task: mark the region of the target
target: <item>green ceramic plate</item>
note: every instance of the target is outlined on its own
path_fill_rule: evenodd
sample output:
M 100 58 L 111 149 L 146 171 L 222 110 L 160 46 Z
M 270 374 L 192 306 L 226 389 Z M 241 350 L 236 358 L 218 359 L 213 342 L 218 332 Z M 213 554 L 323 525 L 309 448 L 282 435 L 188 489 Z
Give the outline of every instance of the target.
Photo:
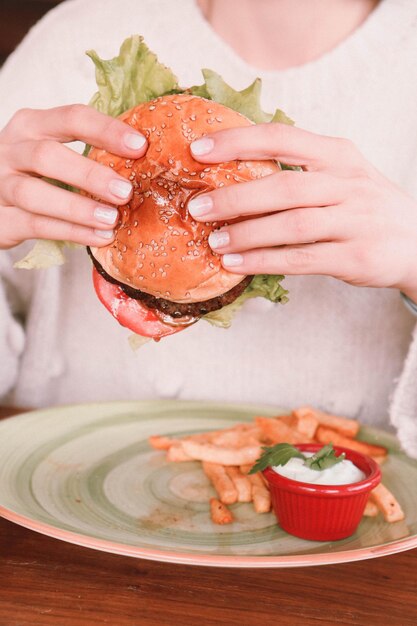
M 54 408 L 20 415 L 0 422 L 0 514 L 10 520 L 41 533 L 90 548 L 160 561 L 229 567 L 280 567 L 312 565 L 352 561 L 385 555 L 417 546 L 417 463 L 401 453 L 394 437 L 372 429 L 362 429 L 361 438 L 388 446 L 391 455 L 383 468 L 383 480 L 399 499 L 406 513 L 406 520 L 392 524 L 385 523 L 381 515 L 363 520 L 356 534 L 348 539 L 332 543 L 309 542 L 288 535 L 279 528 L 272 514 L 255 515 L 251 504 L 237 504 L 232 507 L 236 521 L 232 525 L 217 527 L 211 523 L 207 501 L 214 493 L 198 463 L 167 463 L 164 454 L 150 449 L 146 438 L 152 434 L 182 434 L 226 427 L 237 421 L 249 420 L 256 414 L 273 415 L 279 413 L 278 408 L 183 402 L 157 402 L 94 404 Z

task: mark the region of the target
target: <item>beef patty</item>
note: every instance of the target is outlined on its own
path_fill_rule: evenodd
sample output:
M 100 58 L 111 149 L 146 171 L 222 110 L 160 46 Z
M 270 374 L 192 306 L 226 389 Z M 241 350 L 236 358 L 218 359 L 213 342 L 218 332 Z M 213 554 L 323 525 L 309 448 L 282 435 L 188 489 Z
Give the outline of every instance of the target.
M 93 255 L 89 247 L 87 247 L 88 253 L 92 260 L 95 267 L 99 274 L 109 282 L 117 285 L 130 297 L 142 301 L 149 308 L 156 309 L 173 318 L 180 318 L 185 316 L 198 317 L 217 310 L 235 301 L 243 292 L 252 280 L 253 276 L 247 276 L 238 284 L 230 290 L 220 296 L 215 297 L 205 301 L 188 303 L 179 303 L 160 298 L 129 286 L 111 277 L 103 268 Z

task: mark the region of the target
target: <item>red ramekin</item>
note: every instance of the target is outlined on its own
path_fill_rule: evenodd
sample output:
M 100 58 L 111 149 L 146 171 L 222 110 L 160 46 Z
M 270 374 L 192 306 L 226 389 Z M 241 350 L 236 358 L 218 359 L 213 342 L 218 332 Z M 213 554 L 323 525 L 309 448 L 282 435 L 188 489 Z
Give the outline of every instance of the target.
M 279 474 L 269 467 L 263 470 L 263 475 L 267 481 L 270 489 L 273 508 L 280 525 L 286 532 L 304 539 L 319 541 L 332 541 L 346 538 L 354 533 L 361 519 L 371 490 L 377 486 L 381 479 L 381 472 L 379 466 L 371 457 L 343 447 L 334 447 L 337 456 L 344 452 L 347 459 L 356 465 L 366 476 L 364 480 L 354 483 L 343 485 L 322 485 L 306 483 L 290 479 Z M 322 444 L 297 444 L 296 447 L 303 452 L 316 452 L 322 448 Z

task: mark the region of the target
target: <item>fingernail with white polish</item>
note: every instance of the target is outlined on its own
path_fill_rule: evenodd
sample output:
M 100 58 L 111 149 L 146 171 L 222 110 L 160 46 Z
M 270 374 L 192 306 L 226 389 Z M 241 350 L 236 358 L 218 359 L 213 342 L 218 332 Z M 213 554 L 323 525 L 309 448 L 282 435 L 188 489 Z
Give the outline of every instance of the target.
M 243 264 L 243 259 L 242 255 L 238 254 L 226 254 L 222 256 L 222 260 L 223 264 L 224 265 L 228 267 L 236 267 Z
M 146 143 L 146 138 L 142 134 L 136 133 L 127 133 L 124 137 L 124 142 L 127 147 L 133 150 L 138 150 L 142 148 Z
M 190 147 L 193 155 L 199 156 L 208 154 L 213 149 L 214 145 L 214 140 L 210 138 L 205 137 L 192 142 Z
M 94 218 L 99 222 L 112 225 L 115 223 L 118 217 L 118 212 L 116 209 L 108 207 L 97 207 L 94 211 Z
M 110 181 L 109 188 L 111 193 L 116 196 L 122 199 L 128 198 L 132 190 L 132 186 L 130 182 L 119 179 L 115 179 Z
M 188 202 L 188 209 L 192 217 L 199 217 L 204 215 L 210 212 L 213 207 L 213 202 L 210 196 L 204 195 L 195 197 Z
M 97 229 L 94 231 L 97 236 L 102 238 L 105 239 L 112 239 L 114 235 L 114 232 L 111 230 L 101 230 Z
M 226 231 L 217 231 L 211 233 L 208 240 L 209 244 L 212 249 L 215 249 L 227 246 L 230 242 L 230 234 Z

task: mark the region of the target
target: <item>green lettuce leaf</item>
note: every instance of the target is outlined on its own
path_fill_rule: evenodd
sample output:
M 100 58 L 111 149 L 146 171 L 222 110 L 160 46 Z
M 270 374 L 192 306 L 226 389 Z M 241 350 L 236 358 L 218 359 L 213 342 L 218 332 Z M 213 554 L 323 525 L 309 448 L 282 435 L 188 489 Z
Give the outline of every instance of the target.
M 261 107 L 261 89 L 262 83 L 260 78 L 256 78 L 252 84 L 243 90 L 239 91 L 235 90 L 224 81 L 220 75 L 213 71 L 208 69 L 203 69 L 202 73 L 205 81 L 203 85 L 192 87 L 189 91 L 193 94 L 201 97 L 205 97 L 234 110 L 242 114 L 255 123 L 277 122 L 289 124 L 294 124 L 294 122 L 280 110 L 278 108 L 273 115 L 263 111 Z
M 287 292 L 280 283 L 285 277 L 281 275 L 256 275 L 246 289 L 235 301 L 219 310 L 206 314 L 202 318 L 213 325 L 222 328 L 229 328 L 232 322 L 234 317 L 248 299 L 259 297 L 265 298 L 275 303 L 285 303 L 288 301 Z
M 120 48 L 119 55 L 109 60 L 102 60 L 94 50 L 87 51 L 87 55 L 92 59 L 96 68 L 96 81 L 99 89 L 94 95 L 89 104 L 97 110 L 114 117 L 139 104 L 156 98 L 169 92 L 178 91 L 178 80 L 171 70 L 159 62 L 155 54 L 151 52 L 140 35 L 134 35 L 125 40 Z

